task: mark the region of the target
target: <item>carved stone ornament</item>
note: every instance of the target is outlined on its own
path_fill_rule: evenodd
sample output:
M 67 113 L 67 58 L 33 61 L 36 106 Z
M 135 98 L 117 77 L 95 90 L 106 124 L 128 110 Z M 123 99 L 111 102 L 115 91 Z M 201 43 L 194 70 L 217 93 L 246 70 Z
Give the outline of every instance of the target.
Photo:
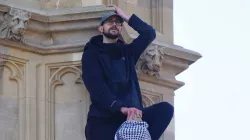
M 26 29 L 27 29 L 27 23 L 28 21 L 31 17 L 31 13 L 28 12 L 23 10 L 12 8 L 11 8 L 9 12 L 10 13 L 4 13 L 3 16 L 4 20 L 1 24 L 0 29 L 0 36 L 1 38 L 5 38 L 16 41 L 21 41 L 22 43 L 22 38 Z
M 138 69 L 142 71 L 142 72 L 151 76 L 160 76 L 160 74 L 159 73 L 162 66 L 163 56 L 164 55 L 161 48 L 158 47 L 158 45 L 150 45 L 142 54 L 139 61 L 138 60 L 137 69 Z

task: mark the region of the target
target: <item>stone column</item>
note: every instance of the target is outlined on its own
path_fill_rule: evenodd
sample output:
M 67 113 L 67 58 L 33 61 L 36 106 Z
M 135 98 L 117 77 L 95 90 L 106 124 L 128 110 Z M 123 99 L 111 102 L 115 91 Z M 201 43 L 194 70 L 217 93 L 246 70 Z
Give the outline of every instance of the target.
M 103 14 L 115 10 L 101 5 L 78 8 L 51 10 L 34 10 L 6 5 L 0 5 L 0 140 L 7 140 L 85 140 L 84 133 L 88 108 L 91 102 L 87 91 L 81 78 L 81 58 L 85 44 L 94 35 L 98 34 L 97 29 L 100 19 Z M 163 101 L 167 101 L 174 106 L 174 91 L 185 84 L 175 79 L 175 76 L 186 69 L 202 56 L 198 53 L 173 44 L 171 42 L 164 42 L 156 39 L 144 52 L 137 64 L 137 71 L 140 82 L 142 93 L 144 106 L 148 106 Z M 162 137 L 163 140 L 174 140 L 174 118 Z M 137 36 L 128 31 L 126 26 L 121 36 L 128 44 Z M 148 55 L 148 50 L 156 56 L 154 60 Z M 156 64 L 161 68 L 156 70 L 150 65 Z

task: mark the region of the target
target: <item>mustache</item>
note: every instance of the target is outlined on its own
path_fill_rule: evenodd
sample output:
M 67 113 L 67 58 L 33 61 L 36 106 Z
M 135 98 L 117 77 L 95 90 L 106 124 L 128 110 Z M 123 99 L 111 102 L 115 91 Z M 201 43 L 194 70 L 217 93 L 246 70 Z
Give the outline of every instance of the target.
M 108 30 L 119 30 L 115 27 L 113 27 Z

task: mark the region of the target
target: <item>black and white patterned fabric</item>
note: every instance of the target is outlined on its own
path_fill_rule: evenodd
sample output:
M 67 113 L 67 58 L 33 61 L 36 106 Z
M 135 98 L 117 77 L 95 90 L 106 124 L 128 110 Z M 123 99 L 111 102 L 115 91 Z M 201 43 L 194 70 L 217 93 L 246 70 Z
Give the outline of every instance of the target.
M 114 140 L 151 140 L 151 137 L 148 130 L 148 124 L 146 122 L 142 121 L 131 120 L 127 120 L 120 126 L 115 135 L 115 136 Z

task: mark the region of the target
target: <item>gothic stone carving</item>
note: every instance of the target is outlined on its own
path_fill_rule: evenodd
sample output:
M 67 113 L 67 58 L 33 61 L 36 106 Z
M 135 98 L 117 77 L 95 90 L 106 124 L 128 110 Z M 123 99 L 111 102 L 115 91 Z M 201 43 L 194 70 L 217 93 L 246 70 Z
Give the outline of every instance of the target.
M 0 36 L 1 38 L 5 38 L 10 39 L 16 41 L 22 41 L 22 38 L 25 31 L 27 27 L 27 23 L 28 21 L 31 17 L 31 13 L 21 10 L 13 8 L 11 8 L 9 12 L 10 13 L 4 13 L 3 16 L 4 20 L 1 24 L 0 29 Z
M 159 73 L 162 66 L 163 56 L 164 55 L 161 48 L 158 47 L 158 45 L 150 45 L 142 54 L 139 61 L 137 65 L 137 69 L 141 70 L 142 72 L 151 76 L 159 76 Z

